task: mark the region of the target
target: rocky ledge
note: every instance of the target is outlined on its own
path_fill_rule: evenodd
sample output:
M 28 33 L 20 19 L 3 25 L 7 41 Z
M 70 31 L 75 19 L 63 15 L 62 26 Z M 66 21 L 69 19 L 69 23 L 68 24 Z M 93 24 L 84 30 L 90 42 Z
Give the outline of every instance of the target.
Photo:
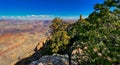
M 34 61 L 29 65 L 69 65 L 68 55 L 67 57 L 67 55 L 54 55 L 50 56 L 44 56 L 39 59 L 39 60 Z M 72 64 L 70 65 L 75 65 L 72 61 Z

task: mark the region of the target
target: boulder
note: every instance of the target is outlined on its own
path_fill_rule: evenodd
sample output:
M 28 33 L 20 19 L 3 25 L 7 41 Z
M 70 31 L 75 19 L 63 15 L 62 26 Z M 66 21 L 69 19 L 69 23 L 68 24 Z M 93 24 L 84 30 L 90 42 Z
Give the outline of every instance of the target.
M 29 65 L 69 65 L 68 55 L 67 57 L 67 55 L 54 55 L 50 56 L 44 56 L 39 59 L 39 60 L 34 61 Z M 72 64 L 70 65 L 75 65 L 72 61 Z

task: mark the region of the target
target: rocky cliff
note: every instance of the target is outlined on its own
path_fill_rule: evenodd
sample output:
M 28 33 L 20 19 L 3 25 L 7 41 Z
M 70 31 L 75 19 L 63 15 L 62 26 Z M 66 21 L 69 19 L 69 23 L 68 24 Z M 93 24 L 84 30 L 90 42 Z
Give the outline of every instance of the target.
M 10 65 L 8 64 L 13 65 L 13 63 L 22 59 L 26 57 L 28 57 L 34 53 L 35 51 L 34 50 L 40 41 L 44 39 L 42 38 L 46 37 L 38 34 L 33 35 L 31 34 L 25 33 L 23 34 L 17 34 L 11 35 L 13 34 L 8 34 L 0 36 L 0 41 L 1 39 L 0 44 L 0 65 Z

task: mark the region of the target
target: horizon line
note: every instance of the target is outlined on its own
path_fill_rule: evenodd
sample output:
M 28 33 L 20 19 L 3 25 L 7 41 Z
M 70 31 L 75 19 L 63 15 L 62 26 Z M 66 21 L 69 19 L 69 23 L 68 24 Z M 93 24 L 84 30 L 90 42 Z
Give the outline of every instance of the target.
M 33 15 L 19 16 L 0 16 L 0 19 L 18 19 L 25 20 L 23 19 L 27 20 L 25 19 L 32 20 L 48 20 L 46 19 L 51 20 L 55 18 L 58 17 L 62 19 L 79 19 L 80 16 L 64 16 L 50 15 L 46 15 L 48 14 L 42 15 L 44 14 L 38 15 L 34 15 L 33 13 Z M 83 18 L 87 18 L 89 16 L 84 16 L 83 14 Z

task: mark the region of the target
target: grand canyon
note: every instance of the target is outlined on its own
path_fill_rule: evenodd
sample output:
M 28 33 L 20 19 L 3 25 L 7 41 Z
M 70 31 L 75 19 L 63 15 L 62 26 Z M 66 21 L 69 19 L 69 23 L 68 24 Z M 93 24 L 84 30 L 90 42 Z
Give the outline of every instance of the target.
M 0 65 L 14 65 L 14 63 L 15 63 L 21 59 L 22 59 L 31 55 L 35 52 L 36 51 L 34 51 L 36 47 L 39 43 L 43 43 L 49 34 L 49 26 L 51 21 L 49 20 L 0 20 Z
M 0 65 L 120 65 L 120 0 L 0 0 Z

